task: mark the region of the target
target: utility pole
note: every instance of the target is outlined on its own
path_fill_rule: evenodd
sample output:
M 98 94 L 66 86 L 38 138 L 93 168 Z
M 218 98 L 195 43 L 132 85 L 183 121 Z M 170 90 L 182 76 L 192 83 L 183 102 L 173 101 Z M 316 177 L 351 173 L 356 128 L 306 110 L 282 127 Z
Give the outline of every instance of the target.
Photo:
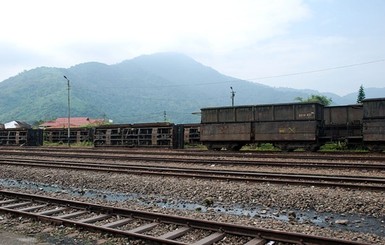
M 67 81 L 68 97 L 68 128 L 67 137 L 68 147 L 70 147 L 70 81 L 65 75 L 64 77 Z
M 234 92 L 232 87 L 230 87 L 231 91 L 232 107 L 233 105 L 234 107 L 234 103 L 235 91 Z

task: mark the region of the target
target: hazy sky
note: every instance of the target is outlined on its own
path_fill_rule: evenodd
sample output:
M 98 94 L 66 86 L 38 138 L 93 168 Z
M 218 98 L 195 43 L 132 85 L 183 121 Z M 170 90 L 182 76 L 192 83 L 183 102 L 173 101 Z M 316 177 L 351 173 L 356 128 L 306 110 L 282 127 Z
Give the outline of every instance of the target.
M 169 51 L 183 53 L 203 64 L 211 67 L 226 75 L 262 83 L 270 86 L 311 89 L 343 95 L 350 92 L 356 92 L 361 84 L 365 87 L 385 87 L 385 0 L 161 0 L 14 0 L 1 2 L 0 27 L 0 82 L 23 71 L 42 66 L 67 68 L 80 63 L 91 61 L 113 64 L 144 54 Z

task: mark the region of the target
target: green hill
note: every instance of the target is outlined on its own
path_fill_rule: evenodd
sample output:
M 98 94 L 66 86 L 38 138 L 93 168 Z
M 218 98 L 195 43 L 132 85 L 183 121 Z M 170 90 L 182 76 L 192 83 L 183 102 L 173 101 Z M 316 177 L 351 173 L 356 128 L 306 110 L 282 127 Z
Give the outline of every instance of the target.
M 80 64 L 67 69 L 59 68 L 42 67 L 23 72 L 0 83 L 0 122 L 16 120 L 32 123 L 36 121 L 53 119 L 67 116 L 67 82 L 63 76 L 67 76 L 70 81 L 71 105 L 71 116 L 76 117 L 106 118 L 111 119 L 116 123 L 134 123 L 164 121 L 164 112 L 169 122 L 184 123 L 200 122 L 200 117 L 191 113 L 199 111 L 201 107 L 216 106 L 226 106 L 231 104 L 230 85 L 236 90 L 235 105 L 265 103 L 292 102 L 295 97 L 307 97 L 309 93 L 317 91 L 286 90 L 276 89 L 263 85 L 241 80 L 223 75 L 211 68 L 203 65 L 185 55 L 174 53 L 159 53 L 152 55 L 145 55 L 113 65 L 92 62 Z

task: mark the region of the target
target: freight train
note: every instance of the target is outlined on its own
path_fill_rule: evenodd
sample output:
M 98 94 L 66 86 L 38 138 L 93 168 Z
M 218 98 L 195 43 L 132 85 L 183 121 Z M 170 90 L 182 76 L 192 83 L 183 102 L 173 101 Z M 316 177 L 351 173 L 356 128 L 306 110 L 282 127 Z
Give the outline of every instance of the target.
M 0 129 L 0 146 L 4 145 L 7 146 L 41 146 L 43 143 L 43 130 L 39 129 L 32 129 L 19 128 L 15 129 Z
M 199 124 L 176 124 L 165 122 L 160 122 L 156 123 L 122 124 L 101 125 L 89 128 L 70 128 L 70 136 L 68 139 L 68 130 L 66 129 L 48 128 L 44 130 L 44 142 L 51 143 L 60 143 L 67 144 L 69 138 L 70 144 L 83 143 L 85 142 L 90 143 L 96 147 L 147 147 L 170 148 L 179 149 L 183 148 L 186 144 L 191 145 L 195 145 L 199 144 Z
M 331 141 L 343 141 L 348 145 L 358 145 L 366 147 L 373 151 L 385 151 L 385 98 L 363 100 L 361 104 L 341 106 L 324 106 L 318 103 L 294 103 L 225 107 L 201 108 L 200 140 L 208 149 L 215 150 L 225 149 L 232 150 L 238 150 L 247 144 L 270 143 L 286 151 L 302 148 L 309 151 L 317 151 L 321 145 Z
M 97 126 L 86 128 L 71 128 L 69 138 L 67 129 L 48 128 L 43 130 L 19 129 L 5 130 L 0 128 L 0 145 L 41 145 L 45 142 L 66 144 L 69 140 L 71 144 L 87 142 L 96 147 L 157 147 L 181 149 L 187 144 L 192 145 L 203 144 L 210 150 L 239 150 L 245 145 L 249 144 L 270 143 L 285 151 L 289 151 L 300 148 L 310 151 L 316 151 L 322 145 L 328 142 L 343 142 L 350 146 L 358 146 L 365 147 L 372 151 L 385 151 L 385 98 L 367 99 L 360 104 L 340 106 L 324 106 L 318 103 L 293 103 L 222 107 L 201 108 L 201 124 L 176 124 L 164 122 L 159 123 L 125 124 L 117 124 Z

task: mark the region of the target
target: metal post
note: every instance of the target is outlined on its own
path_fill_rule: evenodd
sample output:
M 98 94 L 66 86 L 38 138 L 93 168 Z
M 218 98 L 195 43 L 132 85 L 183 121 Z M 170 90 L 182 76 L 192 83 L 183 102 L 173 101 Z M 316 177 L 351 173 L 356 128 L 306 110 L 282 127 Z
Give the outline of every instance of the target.
M 230 87 L 231 91 L 232 105 L 233 107 L 234 105 L 234 103 L 235 91 L 234 92 L 232 87 Z
M 67 81 L 68 97 L 68 128 L 67 137 L 68 147 L 70 147 L 70 83 L 69 79 L 65 76 L 64 77 Z

